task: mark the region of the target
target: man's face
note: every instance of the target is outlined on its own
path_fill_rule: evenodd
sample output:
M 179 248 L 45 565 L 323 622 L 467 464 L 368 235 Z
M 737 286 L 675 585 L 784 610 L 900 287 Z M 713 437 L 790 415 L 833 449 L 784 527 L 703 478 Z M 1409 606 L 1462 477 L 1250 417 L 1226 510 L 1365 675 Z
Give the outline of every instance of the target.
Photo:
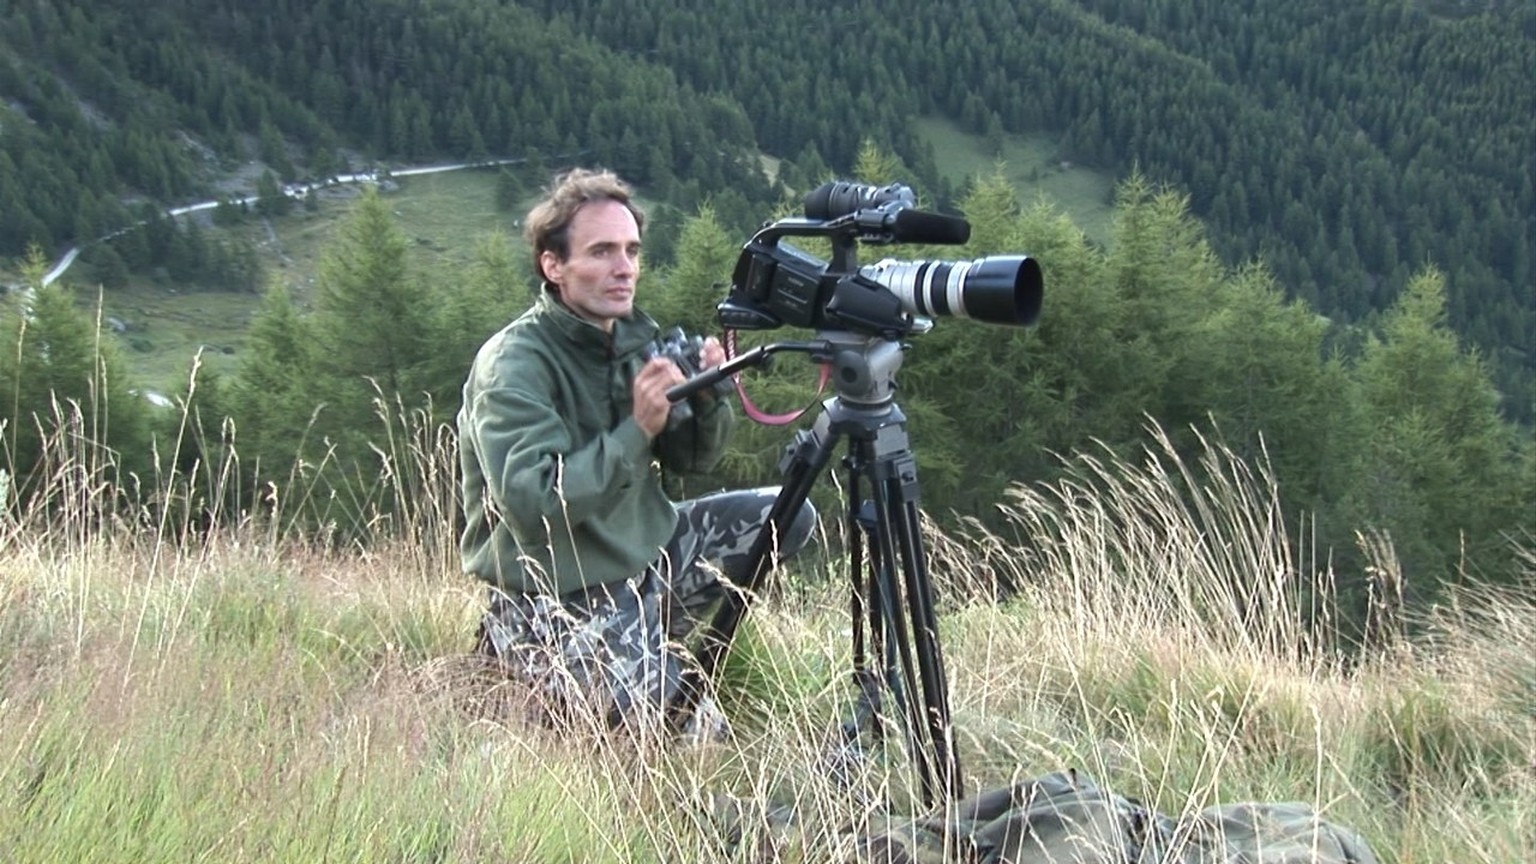
M 569 257 L 562 261 L 552 250 L 541 253 L 540 261 L 547 279 L 558 286 L 563 303 L 575 314 L 611 333 L 614 320 L 631 314 L 634 290 L 639 271 L 641 243 L 637 223 L 628 208 L 618 201 L 604 200 L 585 204 L 576 212 L 569 227 Z

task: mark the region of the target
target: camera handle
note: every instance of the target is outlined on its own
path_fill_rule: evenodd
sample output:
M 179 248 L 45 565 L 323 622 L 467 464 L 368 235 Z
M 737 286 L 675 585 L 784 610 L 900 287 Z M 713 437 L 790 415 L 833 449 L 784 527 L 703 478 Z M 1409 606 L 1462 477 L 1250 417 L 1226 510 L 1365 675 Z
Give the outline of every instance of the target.
M 668 389 L 666 395 L 669 401 L 676 403 L 711 387 L 744 369 L 759 365 L 767 361 L 772 354 L 788 351 L 810 354 L 814 357 L 827 356 L 834 350 L 832 342 L 819 341 L 815 342 L 792 342 L 772 343 L 756 347 L 717 366 L 703 371 Z
M 672 726 L 680 729 L 693 714 L 706 682 L 713 678 L 731 644 L 753 594 L 760 589 L 776 562 L 773 553 L 777 538 L 785 535 L 841 440 L 846 442 L 846 497 L 853 626 L 853 682 L 863 693 L 872 678 L 867 653 L 881 655 L 883 682 L 897 705 L 926 805 L 960 800 L 961 779 L 932 595 L 919 518 L 917 466 L 906 431 L 906 418 L 892 396 L 904 346 L 888 339 L 837 331 L 820 334 L 821 341 L 763 345 L 669 390 L 668 398 L 681 398 L 781 351 L 802 351 L 831 364 L 837 394 L 827 399 L 813 428 L 799 431 L 779 464 L 785 480 L 748 555 L 749 567 L 729 575 L 739 590 L 725 592 L 720 608 L 704 628 L 695 661 L 667 712 Z M 881 720 L 874 716 L 873 727 L 878 732 Z

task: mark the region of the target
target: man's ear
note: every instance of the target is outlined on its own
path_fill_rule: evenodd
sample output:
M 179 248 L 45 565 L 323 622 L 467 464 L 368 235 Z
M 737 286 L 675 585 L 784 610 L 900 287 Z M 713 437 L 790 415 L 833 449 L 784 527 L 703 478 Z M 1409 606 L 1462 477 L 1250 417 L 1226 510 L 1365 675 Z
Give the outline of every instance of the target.
M 539 254 L 539 265 L 545 281 L 552 285 L 558 285 L 561 280 L 563 263 L 555 252 L 550 250 L 545 250 Z

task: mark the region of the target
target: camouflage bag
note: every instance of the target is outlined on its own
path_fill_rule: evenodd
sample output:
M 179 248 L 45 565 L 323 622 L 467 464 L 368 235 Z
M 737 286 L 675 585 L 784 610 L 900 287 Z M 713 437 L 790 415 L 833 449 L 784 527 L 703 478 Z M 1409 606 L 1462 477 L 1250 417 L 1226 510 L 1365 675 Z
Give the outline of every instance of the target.
M 1257 864 L 1302 864 L 1307 861 L 1346 864 L 1376 864 L 1377 859 L 1364 839 L 1350 829 L 1324 820 L 1308 805 L 1298 802 L 1271 803 L 1242 803 L 1212 807 L 1174 825 L 1172 849 L 1178 854 L 1168 860 L 1192 864 L 1237 864 L 1242 861 Z
M 862 839 L 852 861 L 876 864 L 1107 864 L 1378 864 L 1375 855 L 1357 833 L 1323 819 L 1305 803 L 1246 803 L 1215 806 L 1177 821 L 1147 808 L 1138 801 L 1105 790 L 1077 771 L 1066 771 L 1028 780 L 1007 788 L 989 791 L 956 804 L 949 815 L 892 823 Z
M 991 790 L 953 805 L 945 815 L 911 818 L 878 815 L 851 831 L 853 852 L 846 864 L 1378 864 L 1375 855 L 1357 833 L 1323 819 L 1302 803 L 1246 803 L 1216 806 L 1175 821 L 1135 801 L 1101 788 L 1079 772 L 1065 771 L 1027 780 L 1009 787 Z M 794 818 L 791 809 L 778 806 L 759 816 L 759 824 L 773 824 L 781 833 L 792 830 Z M 781 860 L 768 850 L 793 848 L 793 843 L 758 842 L 756 860 Z

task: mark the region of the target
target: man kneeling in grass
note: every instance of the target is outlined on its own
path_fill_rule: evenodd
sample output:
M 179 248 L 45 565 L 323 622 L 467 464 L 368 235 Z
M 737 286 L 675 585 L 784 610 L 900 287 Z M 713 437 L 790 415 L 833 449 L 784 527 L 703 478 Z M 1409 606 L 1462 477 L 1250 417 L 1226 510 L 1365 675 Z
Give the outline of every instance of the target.
M 465 384 L 458 426 L 466 527 L 461 541 L 462 569 L 489 584 L 489 606 L 481 625 L 478 650 L 496 659 L 509 674 L 526 682 L 549 720 L 599 717 L 612 726 L 657 722 L 676 696 L 691 655 L 680 643 L 749 563 L 747 554 L 766 522 L 777 488 L 726 491 L 674 504 L 663 491 L 657 464 L 672 472 L 706 472 L 719 460 L 734 424 L 734 412 L 726 400 L 707 392 L 691 397 L 691 417 L 673 423 L 666 391 L 686 379 L 676 363 L 661 356 L 646 360 L 644 349 L 658 336 L 658 325 L 633 305 L 645 218 L 626 184 L 610 172 L 577 169 L 560 176 L 523 223 L 542 290 L 536 304 L 482 345 Z M 816 516 L 808 503 L 775 546 L 780 561 L 800 551 L 811 535 Z M 710 337 L 700 352 L 706 369 L 726 360 L 720 342 Z

